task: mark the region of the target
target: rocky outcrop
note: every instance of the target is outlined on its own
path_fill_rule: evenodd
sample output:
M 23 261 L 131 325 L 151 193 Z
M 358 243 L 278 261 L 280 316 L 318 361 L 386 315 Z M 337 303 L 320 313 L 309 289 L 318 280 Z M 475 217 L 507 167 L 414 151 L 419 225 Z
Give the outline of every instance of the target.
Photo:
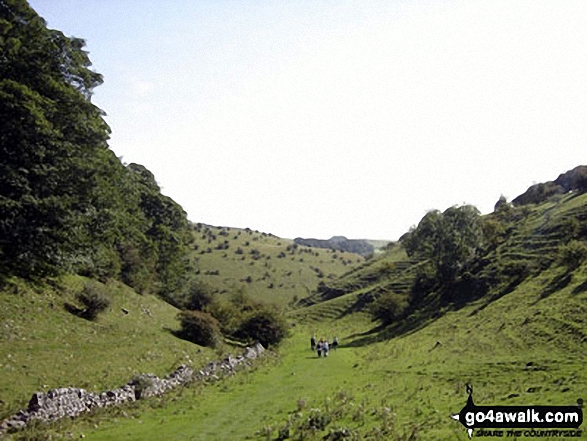
M 373 253 L 374 249 L 373 245 L 362 239 L 350 239 L 350 240 L 343 236 L 335 236 L 327 240 L 314 239 L 312 238 L 306 239 L 298 237 L 294 239 L 294 244 L 317 248 L 323 248 L 349 252 L 361 255 L 365 257 Z
M 579 166 L 560 175 L 556 180 L 543 183 L 536 184 L 528 188 L 526 192 L 512 200 L 512 205 L 517 206 L 543 202 L 552 196 L 558 194 L 563 194 L 571 191 L 584 192 L 587 188 L 587 166 Z
M 72 418 L 95 409 L 118 405 L 144 398 L 161 395 L 170 390 L 193 381 L 214 381 L 224 376 L 235 374 L 237 366 L 246 364 L 260 356 L 264 351 L 263 346 L 258 342 L 255 346 L 246 348 L 242 355 L 236 357 L 229 355 L 221 361 L 210 362 L 199 371 L 195 371 L 190 366 L 182 365 L 162 379 L 152 374 L 141 374 L 119 388 L 96 394 L 79 388 L 71 387 L 52 389 L 47 392 L 37 392 L 33 394 L 26 410 L 22 410 L 0 423 L 0 433 L 13 429 L 20 429 L 25 427 L 32 421 L 48 422 L 67 417 Z

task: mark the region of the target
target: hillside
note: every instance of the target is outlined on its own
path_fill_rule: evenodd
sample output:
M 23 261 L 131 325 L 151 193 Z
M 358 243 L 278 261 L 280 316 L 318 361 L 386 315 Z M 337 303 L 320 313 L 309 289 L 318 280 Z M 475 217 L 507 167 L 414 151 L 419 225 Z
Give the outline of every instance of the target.
M 323 280 L 333 280 L 351 270 L 364 261 L 363 257 L 353 253 L 339 251 L 314 249 L 296 244 L 290 240 L 277 237 L 271 234 L 252 230 L 226 227 L 217 227 L 200 224 L 192 225 L 193 237 L 192 252 L 197 277 L 221 294 L 230 293 L 243 286 L 247 293 L 254 298 L 279 305 L 285 305 L 308 295 Z
M 542 204 L 503 208 L 483 218 L 483 222 L 499 222 L 503 228 L 493 228 L 482 254 L 466 266 L 468 276 L 457 280 L 455 295 L 443 297 L 435 290 L 420 298 L 421 303 L 385 326 L 371 317 L 371 306 L 388 293 L 408 300 L 426 261 L 409 257 L 401 245 L 390 246 L 386 252 L 360 263 L 340 277 L 319 279 L 317 291 L 299 301 L 296 309 L 290 312 L 291 336 L 280 345 L 277 358 L 269 358 L 255 370 L 209 387 L 191 387 L 165 398 L 131 405 L 127 411 L 105 412 L 77 420 L 24 431 L 21 439 L 40 434 L 86 436 L 90 439 L 192 439 L 195 433 L 199 439 L 277 439 L 287 431 L 291 439 L 322 439 L 332 433 L 348 433 L 360 439 L 467 440 L 465 429 L 449 417 L 466 402 L 465 384 L 472 384 L 477 405 L 574 405 L 587 387 L 584 346 L 587 342 L 587 287 L 587 255 L 569 262 L 569 248 L 581 243 L 586 235 L 587 195 L 575 193 L 552 198 Z M 201 236 L 217 235 L 208 245 L 222 245 L 228 236 L 237 241 L 222 251 L 228 256 L 206 250 L 200 255 L 224 260 L 225 270 L 235 263 L 228 257 L 231 247 L 248 247 L 259 247 L 251 256 L 293 246 L 269 235 L 242 230 L 195 226 L 195 232 Z M 342 346 L 327 359 L 318 359 L 308 349 L 308 337 L 313 334 L 327 337 L 338 336 Z M 312 250 L 281 257 L 280 261 L 292 263 L 311 254 Z M 21 375 L 20 387 L 35 387 L 35 374 Z M 16 345 L 28 344 L 17 339 L 8 346 L 9 355 L 24 354 Z M 94 366 L 80 359 L 80 368 L 90 375 Z M 8 378 L 3 388 L 16 396 L 17 389 Z M 105 319 L 112 325 L 120 321 L 113 309 Z M 322 421 L 317 429 L 310 430 L 309 421 Z M 19 329 L 21 316 L 9 324 Z M 65 371 L 62 381 L 76 376 Z M 145 348 L 143 340 L 137 340 L 136 348 Z M 186 353 L 208 356 L 192 349 Z M 158 353 L 162 361 L 165 357 L 163 347 Z
M 303 238 L 299 237 L 294 239 L 294 243 L 300 245 L 316 248 L 336 250 L 339 251 L 345 251 L 359 254 L 365 257 L 372 255 L 375 250 L 373 244 L 366 240 L 358 239 L 350 239 L 350 240 L 343 236 L 334 236 L 328 240 L 324 240 L 309 238 Z
M 584 192 L 587 188 L 587 166 L 577 166 L 577 167 L 562 174 L 555 180 L 533 185 L 525 192 L 512 200 L 512 205 L 523 205 L 544 202 L 553 196 L 575 191 L 576 192 Z
M 255 371 L 206 388 L 192 387 L 169 398 L 130 407 L 125 413 L 105 414 L 52 426 L 43 432 L 55 435 L 66 433 L 98 440 L 118 439 L 143 440 L 167 438 L 177 440 L 276 439 L 286 431 L 292 439 L 322 439 L 332 433 L 348 433 L 359 439 L 438 440 L 468 440 L 465 429 L 449 417 L 462 408 L 467 399 L 466 384 L 472 384 L 477 405 L 574 405 L 587 388 L 587 377 L 583 368 L 585 361 L 587 294 L 584 281 L 587 276 L 587 264 L 571 271 L 568 283 L 551 292 L 545 289 L 567 272 L 555 264 L 534 277 L 528 277 L 499 298 L 476 300 L 458 309 L 447 307 L 435 316 L 422 317 L 381 328 L 362 311 L 339 315 L 339 303 L 344 296 L 303 308 L 294 313 L 296 326 L 279 351 L 279 358 L 269 360 Z M 327 358 L 319 359 L 309 351 L 308 337 L 313 333 L 327 336 L 338 335 L 342 345 Z M 311 430 L 310 421 L 321 423 Z M 541 437 L 549 441 L 561 437 Z
M 66 37 L 62 32 L 47 28 L 45 21 L 24 0 L 12 0 L 0 2 L 0 131 L 0 279 L 16 276 L 32 280 L 64 274 L 76 274 L 102 280 L 116 279 L 141 291 L 170 297 L 186 290 L 188 222 L 185 210 L 169 197 L 162 194 L 153 174 L 140 164 L 122 164 L 108 145 L 110 130 L 104 119 L 104 112 L 91 102 L 93 90 L 103 82 L 102 76 L 93 70 L 82 39 Z
M 178 329 L 177 310 L 155 296 L 139 294 L 119 282 L 111 281 L 104 286 L 112 301 L 110 308 L 93 322 L 69 313 L 65 305 L 78 303 L 74 295 L 82 290 L 85 279 L 77 276 L 51 280 L 48 284 L 36 285 L 14 279 L 5 284 L 0 291 L 0 370 L 0 420 L 26 406 L 33 392 L 68 386 L 75 386 L 97 391 L 119 386 L 140 373 L 149 372 L 162 376 L 183 363 L 203 364 L 216 356 L 214 351 L 177 338 L 171 331 Z
M 332 238 L 322 249 L 252 230 L 189 223 L 183 208 L 162 193 L 151 171 L 137 164 L 123 165 L 107 146 L 108 132 L 102 112 L 91 103 L 92 91 L 103 79 L 91 69 L 83 41 L 49 29 L 24 0 L 1 1 L 0 131 L 0 420 L 25 407 L 32 393 L 71 385 L 95 392 L 119 386 L 146 371 L 162 377 L 184 363 L 196 368 L 252 342 L 262 342 L 270 349 L 262 360 L 232 377 L 193 384 L 164 395 L 45 425 L 38 424 L 1 436 L 11 440 L 63 439 L 188 440 L 264 439 L 335 440 L 347 439 L 437 440 L 468 439 L 463 428 L 449 417 L 466 402 L 466 383 L 474 386 L 476 404 L 575 405 L 587 389 L 586 358 L 587 326 L 587 197 L 583 165 L 548 183 L 534 186 L 511 203 L 501 200 L 494 213 L 483 216 L 471 205 L 430 211 L 415 228 L 368 259 L 346 249 L 363 253 L 381 242 Z M 342 344 L 327 357 L 318 357 L 309 348 L 310 335 L 331 340 L 336 335 Z
M 489 301 L 506 294 L 527 278 L 539 277 L 545 270 L 561 266 L 561 253 L 570 252 L 567 248 L 577 247 L 577 258 L 581 261 L 587 230 L 587 194 L 576 193 L 556 194 L 538 204 L 525 204 L 521 206 L 503 205 L 493 213 L 479 218 L 484 232 L 483 245 L 461 271 L 467 276 L 456 278 L 449 301 L 456 302 L 466 302 L 481 297 Z M 423 273 L 424 261 L 416 256 L 407 257 L 404 246 L 397 244 L 375 258 L 362 264 L 339 279 L 323 282 L 312 295 L 300 300 L 299 306 L 307 306 L 345 296 L 351 296 L 364 307 L 375 300 L 379 295 L 392 292 L 401 296 L 409 297 L 417 275 Z M 569 278 L 565 276 L 563 281 L 568 283 Z M 551 289 L 556 290 L 557 286 L 553 285 Z

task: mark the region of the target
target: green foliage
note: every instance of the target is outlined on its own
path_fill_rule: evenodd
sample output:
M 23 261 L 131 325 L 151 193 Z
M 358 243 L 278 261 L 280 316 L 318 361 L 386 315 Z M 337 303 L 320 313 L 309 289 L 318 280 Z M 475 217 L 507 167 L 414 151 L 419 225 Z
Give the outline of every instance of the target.
M 212 302 L 206 307 L 206 311 L 208 312 L 218 320 L 220 328 L 223 334 L 227 335 L 231 335 L 235 332 L 242 320 L 243 312 L 233 303 L 220 300 L 216 297 L 214 297 Z
M 150 388 L 154 385 L 153 379 L 143 375 L 140 375 L 135 377 L 131 380 L 130 384 L 134 386 L 135 394 L 135 399 L 140 399 L 144 392 Z
M 91 104 L 89 97 L 93 88 L 101 83 L 101 76 L 88 68 L 91 64 L 83 49 L 84 40 L 67 38 L 60 32 L 46 29 L 45 24 L 24 1 L 3 1 L 0 6 L 2 57 L 0 65 L 0 155 L 3 159 L 0 172 L 0 219 L 0 236 L 9 239 L 2 242 L 2 264 L 12 273 L 47 275 L 68 264 L 83 232 L 83 217 L 96 194 L 97 175 L 94 170 L 102 168 L 112 153 L 105 150 L 109 131 L 100 110 Z
M 256 301 L 247 295 L 245 288 L 241 287 L 232 292 L 228 301 L 221 299 L 217 296 L 213 296 L 211 301 L 204 309 L 217 319 L 224 334 L 232 338 L 248 343 L 258 341 L 265 347 L 277 344 L 287 336 L 287 324 L 283 314 L 274 306 Z
M 584 262 L 587 260 L 587 246 L 584 241 L 575 240 L 571 240 L 570 242 L 560 247 L 559 258 L 560 263 L 568 269 L 573 270 L 577 268 Z
M 186 285 L 184 290 L 172 294 L 167 300 L 179 309 L 192 310 L 196 310 L 203 311 L 214 302 L 214 294 L 211 286 L 197 279 L 191 279 Z
M 84 305 L 84 309 L 81 314 L 81 316 L 89 320 L 95 320 L 99 314 L 107 310 L 111 304 L 111 300 L 104 286 L 100 283 L 95 281 L 89 280 L 84 285 L 82 291 L 75 296 L 77 300 Z
M 565 237 L 569 240 L 577 238 L 579 235 L 581 230 L 581 226 L 579 220 L 574 217 L 569 217 L 563 221 L 562 226 L 563 233 Z
M 496 218 L 492 217 L 487 217 L 482 220 L 482 229 L 485 240 L 490 249 L 494 249 L 500 244 L 504 242 L 506 233 L 505 224 L 504 222 Z
M 245 340 L 252 341 L 259 341 L 265 347 L 278 344 L 287 336 L 287 324 L 282 314 L 274 308 L 269 306 L 260 306 L 255 309 L 246 315 L 243 321 L 235 332 L 235 337 Z
M 101 75 L 93 71 L 82 39 L 65 37 L 60 31 L 47 29 L 46 24 L 25 1 L 5 0 L 0 2 L 0 155 L 0 270 L 2 274 L 36 278 L 67 272 L 100 279 L 117 278 L 143 292 L 173 292 L 183 289 L 188 268 L 187 245 L 190 240 L 186 214 L 173 200 L 161 194 L 152 174 L 143 167 L 135 164 L 125 167 L 107 146 L 110 130 L 103 118 L 103 112 L 91 103 L 92 89 L 102 83 Z
M 389 324 L 401 318 L 404 314 L 408 306 L 408 302 L 405 296 L 390 292 L 385 292 L 378 296 L 374 302 L 369 307 L 370 311 L 374 318 L 379 320 L 384 324 Z
M 200 311 L 183 311 L 178 314 L 178 320 L 180 321 L 181 329 L 179 333 L 185 339 L 202 346 L 214 347 L 220 342 L 220 332 L 217 320 L 208 313 Z
M 431 211 L 425 215 L 416 228 L 412 229 L 409 234 L 402 242 L 409 256 L 430 261 L 435 269 L 437 278 L 443 286 L 449 286 L 454 283 L 460 271 L 477 255 L 483 244 L 483 233 L 479 213 L 475 207 L 468 205 L 451 207 L 442 213 L 437 210 Z

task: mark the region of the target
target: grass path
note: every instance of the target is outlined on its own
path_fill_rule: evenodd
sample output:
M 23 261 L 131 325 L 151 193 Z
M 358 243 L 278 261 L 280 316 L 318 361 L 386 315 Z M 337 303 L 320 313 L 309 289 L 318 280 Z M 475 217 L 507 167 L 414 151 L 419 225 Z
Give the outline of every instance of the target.
M 308 422 L 314 407 L 333 417 L 324 429 L 301 439 L 317 440 L 342 426 L 358 433 L 365 439 L 460 441 L 468 439 L 464 428 L 449 417 L 466 403 L 466 383 L 473 384 L 476 405 L 573 405 L 587 391 L 585 340 L 585 317 L 587 313 L 587 292 L 584 288 L 587 268 L 583 268 L 564 289 L 543 297 L 544 287 L 558 276 L 558 270 L 549 271 L 522 284 L 512 293 L 485 305 L 482 300 L 432 319 L 423 328 L 395 336 L 390 329 L 361 335 L 375 325 L 364 316 L 358 313 L 339 319 L 328 319 L 328 314 L 318 314 L 324 321 L 294 326 L 291 337 L 284 342 L 277 357 L 268 357 L 252 372 L 239 374 L 212 385 L 183 388 L 161 399 L 151 399 L 73 422 L 58 433 L 70 432 L 75 439 L 83 433 L 88 440 L 213 440 L 276 439 L 277 431 L 289 421 Z M 341 347 L 327 358 L 318 359 L 309 349 L 310 334 L 340 337 Z M 368 436 L 381 427 L 385 408 L 392 423 L 384 437 Z M 298 400 L 305 401 L 303 416 L 297 418 Z
M 333 394 L 347 385 L 356 372 L 359 351 L 355 348 L 341 348 L 331 352 L 328 358 L 318 358 L 309 348 L 309 333 L 299 330 L 282 347 L 279 358 L 267 362 L 250 375 L 241 374 L 209 387 L 202 388 L 194 387 L 183 390 L 176 401 L 167 401 L 161 409 L 146 409 L 138 417 L 122 418 L 102 423 L 98 429 L 84 433 L 90 440 L 103 440 L 122 439 L 129 440 L 234 440 L 254 437 L 256 431 L 287 418 L 287 414 L 296 410 L 299 399 L 311 402 Z

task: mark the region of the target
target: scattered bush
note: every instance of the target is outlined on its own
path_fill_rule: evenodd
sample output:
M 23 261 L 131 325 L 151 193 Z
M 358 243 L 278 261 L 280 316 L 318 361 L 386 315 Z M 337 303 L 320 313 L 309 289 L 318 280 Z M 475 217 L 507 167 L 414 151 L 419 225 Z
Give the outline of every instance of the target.
M 208 313 L 200 311 L 183 311 L 178 314 L 178 320 L 180 321 L 181 329 L 178 334 L 187 340 L 202 346 L 215 347 L 220 340 L 220 331 L 218 322 L 213 316 Z
M 276 310 L 268 306 L 257 306 L 243 321 L 235 333 L 235 337 L 245 340 L 254 341 L 259 341 L 265 347 L 277 344 L 287 335 L 287 325 L 282 315 Z
M 571 240 L 568 244 L 561 246 L 559 254 L 559 262 L 570 270 L 573 270 L 579 267 L 587 258 L 587 247 L 584 242 L 577 240 Z
M 213 301 L 214 293 L 213 288 L 207 284 L 197 279 L 193 279 L 186 283 L 185 287 L 182 289 L 164 296 L 165 301 L 179 309 L 184 310 L 202 310 Z M 210 274 L 210 272 L 206 270 L 205 274 Z M 199 274 L 199 269 L 195 272 Z
M 145 392 L 154 385 L 153 379 L 146 376 L 141 375 L 135 377 L 131 380 L 130 384 L 134 386 L 135 394 L 135 399 L 140 399 Z
M 408 302 L 406 297 L 392 292 L 388 292 L 380 295 L 370 306 L 370 310 L 375 319 L 379 320 L 384 324 L 389 324 L 396 320 L 400 319 L 404 314 L 408 306 Z
M 95 320 L 100 313 L 108 309 L 111 303 L 111 300 L 106 291 L 104 285 L 96 281 L 90 280 L 85 283 L 81 292 L 76 295 L 76 299 L 83 304 L 85 308 L 82 311 L 80 315 L 89 320 Z

